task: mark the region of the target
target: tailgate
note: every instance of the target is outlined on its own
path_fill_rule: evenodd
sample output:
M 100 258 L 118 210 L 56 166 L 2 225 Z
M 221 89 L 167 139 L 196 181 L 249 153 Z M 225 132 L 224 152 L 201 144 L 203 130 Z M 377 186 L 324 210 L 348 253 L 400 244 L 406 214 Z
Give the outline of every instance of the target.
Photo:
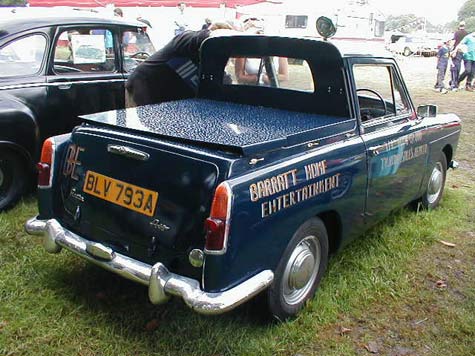
M 61 165 L 62 169 L 60 180 L 62 204 L 55 205 L 60 210 L 55 212 L 63 223 L 73 231 L 85 237 L 108 245 L 117 251 L 141 260 L 156 261 L 160 257 L 163 262 L 175 255 L 185 251 L 187 247 L 204 242 L 203 223 L 208 214 L 217 181 L 218 169 L 216 164 L 175 152 L 170 148 L 158 147 L 159 143 L 152 145 L 147 141 L 115 134 L 106 137 L 88 130 L 77 129 L 72 137 L 72 143 L 69 147 Z

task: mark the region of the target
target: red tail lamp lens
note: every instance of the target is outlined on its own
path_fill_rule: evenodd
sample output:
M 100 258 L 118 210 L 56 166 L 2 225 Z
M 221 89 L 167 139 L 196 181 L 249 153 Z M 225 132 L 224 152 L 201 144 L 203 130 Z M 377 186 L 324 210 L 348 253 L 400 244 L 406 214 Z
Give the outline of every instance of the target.
M 218 251 L 222 250 L 224 246 L 224 242 L 225 230 L 226 225 L 225 221 L 218 219 L 209 218 L 205 220 L 206 234 L 206 242 L 205 246 L 206 250 L 211 251 Z
M 43 187 L 48 187 L 50 184 L 50 178 L 51 168 L 49 164 L 40 162 L 38 164 L 37 162 L 38 176 L 38 186 Z
M 216 252 L 223 253 L 226 248 L 226 243 L 228 231 L 230 204 L 231 195 L 229 187 L 226 183 L 221 183 L 216 189 L 211 208 L 210 217 L 205 221 L 206 239 L 205 249 L 209 252 Z

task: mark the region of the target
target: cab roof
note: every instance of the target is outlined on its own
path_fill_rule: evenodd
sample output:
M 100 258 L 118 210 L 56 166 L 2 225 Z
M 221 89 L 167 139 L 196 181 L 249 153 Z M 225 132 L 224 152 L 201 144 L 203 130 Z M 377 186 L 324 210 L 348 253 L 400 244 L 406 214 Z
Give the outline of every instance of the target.
M 140 23 L 131 21 L 126 21 L 114 18 L 107 18 L 95 16 L 79 16 L 75 16 L 73 15 L 57 17 L 37 17 L 33 18 L 29 17 L 16 17 L 6 20 L 0 20 L 0 38 L 2 38 L 12 34 L 21 33 L 21 32 L 45 27 L 63 25 L 116 25 L 138 27 L 143 27 L 144 25 Z
M 249 51 L 253 51 L 252 44 L 262 46 L 259 43 L 265 42 L 265 38 L 271 39 L 270 42 L 274 41 L 273 38 L 280 38 L 279 41 L 291 43 L 293 41 L 298 41 L 309 49 L 317 47 L 327 48 L 336 47 L 339 53 L 342 58 L 349 57 L 363 57 L 386 58 L 394 58 L 393 54 L 385 48 L 384 41 L 379 40 L 347 39 L 331 39 L 324 41 L 321 37 L 309 36 L 288 36 L 267 34 L 263 35 L 258 35 L 226 30 L 218 30 L 213 33 L 212 38 L 228 38 L 228 40 L 224 39 L 223 42 L 231 41 L 236 41 L 232 38 L 240 38 L 245 42 Z

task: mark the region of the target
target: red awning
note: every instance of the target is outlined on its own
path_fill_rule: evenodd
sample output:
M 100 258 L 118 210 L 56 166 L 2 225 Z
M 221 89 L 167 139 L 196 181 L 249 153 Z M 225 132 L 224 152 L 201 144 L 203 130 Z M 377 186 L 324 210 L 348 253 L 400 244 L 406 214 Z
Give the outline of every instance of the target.
M 31 7 L 46 7 L 59 6 L 82 7 L 102 7 L 112 3 L 117 7 L 158 7 L 162 6 L 167 7 L 175 7 L 182 1 L 178 0 L 138 0 L 134 1 L 126 0 L 29 0 L 28 2 Z M 251 5 L 267 1 L 265 0 L 185 0 L 184 2 L 187 6 L 194 7 L 218 7 L 222 4 L 224 4 L 228 7 L 234 7 L 237 5 Z

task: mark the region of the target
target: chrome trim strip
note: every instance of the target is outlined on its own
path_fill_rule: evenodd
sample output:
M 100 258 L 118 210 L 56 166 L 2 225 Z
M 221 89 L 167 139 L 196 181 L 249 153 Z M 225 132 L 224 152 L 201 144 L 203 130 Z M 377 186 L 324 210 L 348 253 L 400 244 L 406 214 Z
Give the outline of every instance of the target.
M 188 306 L 197 312 L 203 314 L 220 314 L 230 310 L 250 299 L 268 287 L 273 282 L 274 274 L 271 270 L 264 270 L 227 291 L 213 293 L 202 291 L 199 281 L 172 273 L 160 261 L 152 266 L 118 253 L 114 252 L 111 260 L 96 259 L 87 252 L 87 245 L 93 243 L 62 227 L 56 219 L 39 220 L 35 217 L 28 220 L 25 225 L 25 229 L 30 235 L 44 235 L 44 247 L 48 252 L 56 253 L 65 248 L 81 257 L 121 276 L 149 287 L 149 298 L 152 303 L 157 304 L 165 302 L 172 296 L 181 297 Z
M 84 84 L 110 83 L 121 82 L 125 82 L 125 79 L 113 79 L 109 80 L 105 79 L 99 80 L 92 80 L 88 81 L 84 80 L 80 81 L 74 81 L 54 82 L 50 83 L 46 82 L 38 83 L 22 84 L 8 85 L 4 86 L 0 86 L 0 90 L 21 89 L 29 88 L 44 87 L 58 87 L 67 85 Z
M 114 145 L 108 144 L 107 147 L 107 151 L 110 153 L 142 161 L 147 161 L 150 157 L 151 156 L 147 153 L 130 147 L 122 145 Z

